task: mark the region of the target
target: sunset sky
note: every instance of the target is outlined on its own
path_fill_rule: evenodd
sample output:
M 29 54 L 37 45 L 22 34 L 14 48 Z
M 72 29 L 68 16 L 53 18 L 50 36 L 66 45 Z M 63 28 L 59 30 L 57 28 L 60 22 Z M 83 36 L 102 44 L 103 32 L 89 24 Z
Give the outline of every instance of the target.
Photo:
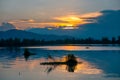
M 0 23 L 4 22 L 8 22 L 13 24 L 18 28 L 20 29 L 24 29 L 30 27 L 38 27 L 55 26 L 53 27 L 62 26 L 75 26 L 88 23 L 95 22 L 87 19 L 97 17 L 102 15 L 102 13 L 100 13 L 100 11 L 105 10 L 116 10 L 120 9 L 119 2 L 120 4 L 120 0 L 0 0 Z

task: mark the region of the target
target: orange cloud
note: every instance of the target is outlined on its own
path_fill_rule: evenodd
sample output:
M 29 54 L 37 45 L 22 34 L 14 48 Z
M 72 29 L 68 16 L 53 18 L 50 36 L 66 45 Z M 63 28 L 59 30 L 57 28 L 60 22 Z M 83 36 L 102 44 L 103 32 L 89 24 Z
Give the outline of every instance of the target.
M 89 13 L 81 15 L 79 16 L 82 18 L 94 18 L 102 15 L 102 13 L 98 12 L 92 12 L 94 13 Z
M 54 18 L 54 19 L 64 21 L 69 22 L 73 21 L 76 22 L 80 22 L 82 20 L 78 17 L 73 15 L 74 16 L 70 15 L 69 16 L 65 16 L 59 17 Z
M 102 15 L 102 13 L 98 12 L 92 12 L 94 13 L 90 13 L 78 15 L 76 14 L 72 15 L 60 16 L 54 17 L 51 19 L 45 20 L 41 20 L 27 19 L 13 20 L 8 22 L 14 24 L 16 26 L 18 27 L 16 28 L 23 29 L 30 27 L 38 27 L 42 28 L 47 26 L 58 27 L 62 26 L 66 28 L 63 29 L 75 29 L 77 25 L 79 25 L 89 23 L 95 22 L 95 19 L 93 18 L 95 18 Z
M 20 19 L 18 20 L 13 20 L 8 22 L 10 23 L 14 23 L 12 24 L 17 23 L 28 23 L 26 22 L 31 23 L 36 21 L 32 19 Z
M 91 23 L 95 21 L 90 19 L 95 18 L 102 15 L 102 13 L 98 12 L 92 12 L 94 13 L 90 13 L 79 15 L 70 15 L 57 17 L 53 18 L 56 20 L 62 21 L 66 23 L 66 24 L 63 25 L 68 26 L 74 26 L 72 27 L 79 25 L 89 23 Z M 60 25 L 61 25 L 61 24 L 60 23 Z
M 66 26 L 77 26 L 78 24 L 82 24 L 86 23 L 84 20 L 79 17 L 75 15 L 70 15 L 66 16 L 58 17 L 53 18 L 60 21 L 63 21 L 67 23 L 68 24 L 63 24 Z M 61 24 L 60 23 L 60 25 L 61 25 Z

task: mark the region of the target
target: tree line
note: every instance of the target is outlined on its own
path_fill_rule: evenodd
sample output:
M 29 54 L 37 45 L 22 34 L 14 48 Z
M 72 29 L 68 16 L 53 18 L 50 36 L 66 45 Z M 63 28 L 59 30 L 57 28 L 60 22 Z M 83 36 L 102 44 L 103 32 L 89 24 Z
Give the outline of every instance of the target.
M 42 40 L 28 39 L 24 39 L 22 40 L 17 38 L 11 39 L 13 38 L 7 39 L 0 39 L 0 47 L 12 47 L 13 45 L 13 47 L 28 46 L 34 46 L 49 45 L 64 44 L 120 44 L 120 36 L 117 37 L 119 38 L 112 37 L 112 39 L 106 38 L 108 37 L 104 37 L 98 40 L 96 39 L 91 38 L 81 39 L 77 39 L 73 38 L 71 39 L 67 39 L 61 40 L 63 39 L 59 40 L 50 40 L 52 41 Z

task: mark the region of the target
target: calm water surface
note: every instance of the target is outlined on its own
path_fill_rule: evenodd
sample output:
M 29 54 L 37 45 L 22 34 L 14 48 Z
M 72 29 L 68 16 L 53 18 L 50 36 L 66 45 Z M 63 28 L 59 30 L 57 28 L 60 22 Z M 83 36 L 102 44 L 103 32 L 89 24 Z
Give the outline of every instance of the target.
M 62 46 L 47 46 L 29 47 L 13 48 L 0 48 L 0 80 L 120 80 L 120 46 L 85 46 L 73 45 L 75 46 L 69 45 L 66 45 Z M 69 54 L 72 54 L 76 56 L 78 62 L 80 62 L 75 67 L 74 72 L 71 72 L 68 70 L 69 66 L 65 65 L 40 65 L 40 63 L 45 62 L 53 62 L 55 61 L 60 62 L 64 62 L 66 58 L 64 57 Z M 30 52 L 35 54 L 36 55 L 31 55 L 28 57 L 27 58 L 23 56 L 24 50 L 26 48 L 30 51 Z M 49 55 L 51 55 L 51 56 L 49 59 Z

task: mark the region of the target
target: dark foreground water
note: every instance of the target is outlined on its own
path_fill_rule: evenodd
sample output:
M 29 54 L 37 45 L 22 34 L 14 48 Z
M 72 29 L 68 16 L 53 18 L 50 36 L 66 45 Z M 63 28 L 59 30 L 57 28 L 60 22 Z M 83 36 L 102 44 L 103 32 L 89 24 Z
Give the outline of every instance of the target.
M 14 48 L 0 48 L 0 80 L 120 80 L 120 47 L 118 46 L 81 46 L 77 45 L 75 46 L 67 45 L 65 46 L 51 46 L 33 47 L 28 47 Z M 52 62 L 56 61 L 60 62 L 64 62 L 66 58 L 64 57 L 69 54 L 72 54 L 76 56 L 78 62 L 81 62 L 74 66 L 74 72 L 71 72 L 68 70 L 69 66 L 65 65 L 40 65 L 40 63 L 45 62 Z M 31 55 L 27 57 L 26 57 L 23 55 L 24 51 L 25 48 L 27 48 L 30 52 L 35 54 L 36 55 Z

